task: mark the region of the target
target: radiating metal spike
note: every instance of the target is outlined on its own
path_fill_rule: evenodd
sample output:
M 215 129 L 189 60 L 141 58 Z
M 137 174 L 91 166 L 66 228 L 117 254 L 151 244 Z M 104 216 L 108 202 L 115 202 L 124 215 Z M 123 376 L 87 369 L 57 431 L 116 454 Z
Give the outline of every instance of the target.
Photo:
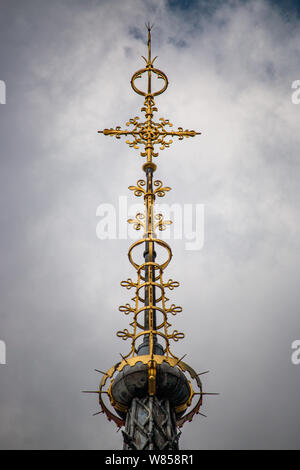
M 125 357 L 120 353 L 119 353 L 123 360 L 129 365 L 129 364 Z
M 210 372 L 209 370 L 202 372 L 197 374 L 197 376 L 200 376 Z
M 184 359 L 185 358 L 187 354 L 185 354 L 179 359 L 178 359 L 174 365 L 174 366 L 178 364 L 178 363 L 182 361 L 182 359 Z

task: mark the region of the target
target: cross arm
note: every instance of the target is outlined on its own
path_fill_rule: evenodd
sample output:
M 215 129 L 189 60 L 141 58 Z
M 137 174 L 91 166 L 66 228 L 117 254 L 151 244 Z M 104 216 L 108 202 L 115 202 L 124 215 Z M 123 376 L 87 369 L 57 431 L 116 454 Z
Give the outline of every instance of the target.
M 197 132 L 193 130 L 182 130 L 184 129 L 180 127 L 179 126 L 178 131 L 161 131 L 160 130 L 159 135 L 164 136 L 169 136 L 176 137 L 176 136 L 181 140 L 185 137 L 193 137 L 197 135 L 201 135 L 201 132 Z
M 136 135 L 140 134 L 136 131 L 134 130 L 131 131 L 127 129 L 123 130 L 119 127 L 116 127 L 116 129 L 110 128 L 112 129 L 107 129 L 99 130 L 98 133 L 101 133 L 105 135 L 116 136 L 114 137 L 119 138 L 123 135 L 127 136 L 128 135 Z

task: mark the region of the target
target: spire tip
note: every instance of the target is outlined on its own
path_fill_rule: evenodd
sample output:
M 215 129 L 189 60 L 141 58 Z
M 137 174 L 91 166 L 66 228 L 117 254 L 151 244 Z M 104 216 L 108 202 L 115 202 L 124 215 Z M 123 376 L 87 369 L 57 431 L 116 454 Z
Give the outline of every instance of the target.
M 149 33 L 151 31 L 154 25 L 153 23 L 151 26 L 150 22 L 146 23 L 145 24 L 145 25 Z

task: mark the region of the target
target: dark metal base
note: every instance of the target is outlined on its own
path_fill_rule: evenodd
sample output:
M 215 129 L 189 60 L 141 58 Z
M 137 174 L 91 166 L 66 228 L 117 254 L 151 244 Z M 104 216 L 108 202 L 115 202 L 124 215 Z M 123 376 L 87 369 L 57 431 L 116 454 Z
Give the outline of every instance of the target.
M 114 381 L 111 388 L 111 392 L 114 400 L 122 406 L 128 407 L 132 407 L 132 402 L 135 398 L 140 399 L 147 398 L 149 393 L 148 384 L 148 365 L 138 361 L 134 366 L 127 365 L 119 372 Z M 167 399 L 172 409 L 187 402 L 190 395 L 190 389 L 188 381 L 186 377 L 180 369 L 163 362 L 163 363 L 157 366 L 156 373 L 156 386 L 155 395 L 159 401 Z M 126 414 L 116 408 L 116 412 L 124 419 Z M 183 413 L 178 413 L 176 417 L 177 418 Z
M 175 416 L 174 412 L 170 406 L 169 400 L 165 399 L 159 399 L 155 396 L 148 396 L 142 399 L 134 398 L 132 401 L 131 406 L 127 413 L 125 431 L 123 431 L 124 445 L 124 450 L 178 450 L 178 440 L 181 433 L 177 431 Z

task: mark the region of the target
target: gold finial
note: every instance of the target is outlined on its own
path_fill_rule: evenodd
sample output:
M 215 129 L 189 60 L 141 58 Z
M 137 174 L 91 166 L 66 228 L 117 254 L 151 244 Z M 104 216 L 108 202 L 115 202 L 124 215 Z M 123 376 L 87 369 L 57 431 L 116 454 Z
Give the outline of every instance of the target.
M 121 282 L 122 287 L 135 290 L 132 306 L 128 303 L 119 307 L 120 311 L 127 315 L 134 315 L 130 325 L 132 330 L 124 329 L 116 334 L 124 340 L 130 340 L 131 346 L 129 353 L 122 357 L 122 362 L 117 364 L 104 374 L 99 389 L 99 403 L 109 419 L 113 419 L 118 426 L 124 424 L 122 420 L 110 412 L 103 402 L 101 393 L 106 387 L 107 380 L 112 382 L 107 391 L 112 407 L 121 412 L 127 412 L 123 405 L 117 403 L 113 396 L 111 389 L 114 374 L 123 370 L 126 365 L 132 367 L 139 362 L 148 364 L 149 395 L 154 395 L 156 390 L 156 367 L 164 362 L 173 368 L 177 367 L 184 372 L 188 372 L 202 392 L 201 382 L 195 371 L 182 361 L 183 357 L 178 359 L 170 350 L 170 341 L 176 342 L 185 336 L 176 330 L 170 332 L 169 316 L 182 312 L 182 308 L 174 304 L 168 306 L 167 289 L 173 291 L 180 283 L 171 279 L 166 283 L 163 279 L 163 274 L 172 257 L 171 247 L 163 240 L 156 237 L 155 230 L 162 231 L 172 222 L 163 218 L 162 214 L 154 212 L 154 204 L 156 197 L 163 197 L 171 188 L 165 185 L 159 180 L 154 180 L 153 175 L 157 167 L 152 160 L 159 155 L 155 148 L 159 145 L 159 150 L 163 150 L 171 145 L 175 136 L 180 140 L 200 134 L 192 130 L 183 130 L 182 126 L 175 130 L 171 130 L 172 124 L 168 119 L 160 118 L 158 123 L 153 120 L 153 116 L 157 109 L 153 97 L 160 95 L 167 89 L 168 81 L 166 74 L 153 66 L 154 60 L 151 56 L 151 31 L 152 27 L 149 22 L 146 26 L 148 33 L 148 59 L 142 56 L 146 63 L 145 67 L 134 73 L 131 80 L 131 85 L 134 91 L 144 97 L 144 104 L 140 111 L 145 112 L 145 122 L 140 122 L 139 117 L 130 118 L 126 125 L 133 127 L 122 129 L 119 125 L 115 128 L 105 129 L 97 132 L 119 139 L 123 136 L 131 136 L 126 142 L 132 148 L 139 149 L 140 145 L 144 147 L 140 155 L 146 158 L 146 163 L 142 166 L 146 174 L 145 179 L 139 179 L 135 186 L 128 186 L 135 196 L 144 198 L 144 213 L 139 212 L 136 217 L 128 220 L 136 230 L 143 229 L 144 233 L 142 238 L 134 242 L 129 249 L 128 256 L 130 262 L 137 272 L 137 280 L 133 282 L 131 278 Z M 197 413 L 202 403 L 202 393 L 195 407 L 178 422 L 180 426 L 186 421 L 192 419 L 193 415 Z M 145 74 L 148 78 L 147 87 L 145 91 L 138 88 L 135 82 Z M 190 384 L 190 398 L 177 409 L 178 413 L 183 412 L 191 403 L 194 393 Z M 152 77 L 164 82 L 162 86 L 157 92 L 152 90 Z M 143 262 L 136 258 L 136 253 L 142 246 L 145 250 Z M 165 259 L 157 260 L 156 248 L 165 253 Z

